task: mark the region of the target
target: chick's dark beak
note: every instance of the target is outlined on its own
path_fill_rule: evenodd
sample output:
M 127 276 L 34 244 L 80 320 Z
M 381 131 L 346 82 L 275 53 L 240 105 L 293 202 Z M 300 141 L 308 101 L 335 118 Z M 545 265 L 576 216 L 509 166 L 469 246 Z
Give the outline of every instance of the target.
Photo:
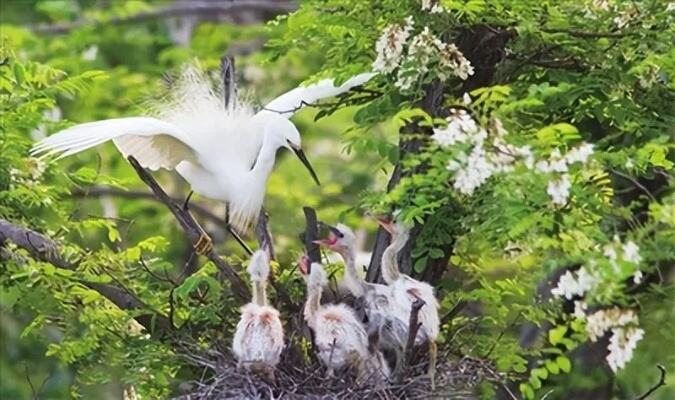
M 313 179 L 318 186 L 320 186 L 320 182 L 317 175 L 302 149 L 298 146 L 289 141 L 288 142 L 290 147 L 298 158 L 308 170 Z

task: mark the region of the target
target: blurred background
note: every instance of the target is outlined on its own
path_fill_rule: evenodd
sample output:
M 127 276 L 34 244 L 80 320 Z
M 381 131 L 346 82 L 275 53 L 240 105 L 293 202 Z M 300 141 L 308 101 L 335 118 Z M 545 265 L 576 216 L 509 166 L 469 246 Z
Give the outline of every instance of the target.
M 48 115 L 54 124 L 31 132 L 31 138 L 35 141 L 56 130 L 60 119 L 77 122 L 143 114 L 145 104 L 165 88 L 165 76 L 178 73 L 182 65 L 197 60 L 206 69 L 218 72 L 221 57 L 227 54 L 235 57 L 239 93 L 259 105 L 296 86 L 317 71 L 323 56 L 312 51 L 310 42 L 301 54 L 292 53 L 279 58 L 264 45 L 278 34 L 274 24 L 266 23 L 297 8 L 296 2 L 279 0 L 245 2 L 216 1 L 16 0 L 1 0 L 2 45 L 19 52 L 18 56 L 55 67 L 72 75 L 91 70 L 102 70 L 106 73 L 78 98 L 61 98 Z M 357 228 L 363 249 L 368 248 L 375 228 L 374 223 L 361 218 L 361 211 L 353 209 L 362 191 L 384 187 L 391 164 L 381 164 L 380 158 L 352 157 L 349 150 L 357 146 L 366 146 L 375 153 L 386 154 L 394 147 L 395 129 L 387 126 L 369 133 L 368 141 L 349 134 L 354 111 L 346 109 L 314 123 L 317 110 L 305 109 L 293 118 L 303 136 L 303 145 L 322 182 L 322 187 L 316 187 L 301 164 L 284 152 L 280 152 L 275 171 L 270 178 L 265 202 L 280 261 L 287 262 L 295 258 L 301 248 L 297 236 L 304 228 L 303 205 L 316 207 L 321 218 L 330 221 L 342 220 Z M 179 265 L 186 259 L 191 247 L 164 206 L 153 200 L 132 169 L 111 143 L 60 162 L 60 167 L 83 176 L 105 175 L 113 179 L 106 184 L 72 190 L 70 198 L 78 216 L 99 216 L 116 220 L 122 233 L 122 245 L 160 234 L 171 240 L 164 259 Z M 11 314 L 12 292 L 0 294 L 0 399 L 27 399 L 39 392 L 42 398 L 67 398 L 75 375 L 46 355 L 47 348 L 29 335 L 19 338 L 34 316 Z M 213 236 L 220 253 L 243 256 L 241 248 L 226 235 L 222 222 L 225 212 L 222 205 L 196 197 L 192 203 L 211 211 L 207 214 L 197 212 L 197 218 Z M 110 377 L 108 386 L 81 387 L 84 398 L 121 399 L 123 386 L 116 378 L 115 371 L 91 371 Z M 183 199 L 190 190 L 179 176 L 168 172 L 154 174 L 170 194 Z M 83 245 L 95 247 L 107 238 L 99 231 L 91 231 Z M 59 341 L 58 330 L 43 332 L 55 342 Z

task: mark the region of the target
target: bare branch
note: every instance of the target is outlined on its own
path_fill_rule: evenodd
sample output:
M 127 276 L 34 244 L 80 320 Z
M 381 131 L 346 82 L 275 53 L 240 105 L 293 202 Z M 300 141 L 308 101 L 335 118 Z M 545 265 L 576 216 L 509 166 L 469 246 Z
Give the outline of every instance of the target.
M 37 232 L 11 223 L 0 218 L 0 245 L 8 241 L 29 252 L 32 257 L 36 260 L 49 263 L 61 269 L 76 270 L 77 263 L 68 262 L 60 253 L 58 245 L 50 239 Z M 89 282 L 79 281 L 84 285 L 97 292 L 120 308 L 126 310 L 147 310 L 144 304 L 133 294 L 111 285 Z M 169 327 L 168 320 L 162 315 L 153 313 L 140 315 L 134 318 L 150 332 L 162 332 L 167 331 Z
M 243 0 L 224 2 L 191 0 L 193 1 L 179 1 L 166 6 L 124 17 L 115 17 L 105 20 L 88 20 L 84 19 L 71 22 L 52 24 L 43 24 L 28 26 L 34 33 L 55 34 L 64 34 L 72 30 L 85 26 L 117 25 L 141 22 L 153 19 L 188 16 L 193 15 L 208 17 L 223 15 L 232 15 L 251 11 L 276 15 L 291 12 L 298 8 L 295 1 L 275 0 Z
M 204 231 L 188 210 L 180 206 L 170 197 L 164 191 L 155 180 L 138 162 L 133 156 L 129 156 L 128 160 L 141 179 L 152 191 L 157 199 L 166 205 L 178 221 L 193 246 L 198 244 L 204 232 Z M 239 300 L 247 302 L 250 297 L 250 293 L 248 287 L 235 270 L 231 266 L 215 253 L 212 248 L 204 254 L 208 259 L 214 263 L 228 280 L 230 282 L 232 291 Z
M 642 400 L 646 399 L 657 390 L 661 387 L 666 385 L 666 381 L 665 380 L 666 376 L 666 372 L 667 372 L 664 366 L 660 365 L 656 365 L 660 372 L 660 377 L 659 381 L 646 392 L 642 395 L 636 398 L 636 400 Z
M 255 229 L 256 236 L 258 240 L 260 249 L 264 249 L 268 254 L 270 260 L 274 260 L 275 258 L 272 235 L 269 226 L 269 217 L 264 208 L 261 208 L 257 223 Z M 270 271 L 269 277 L 269 281 L 281 301 L 287 305 L 288 309 L 294 312 L 299 310 L 299 306 L 293 303 L 288 292 L 284 286 L 278 284 L 273 271 Z
M 226 109 L 230 110 L 234 109 L 237 90 L 235 75 L 235 60 L 233 56 L 229 55 L 226 55 L 221 58 L 221 76 L 223 83 L 223 97 Z
M 305 215 L 306 226 L 305 231 L 300 235 L 300 239 L 303 241 L 307 254 L 312 262 L 320 262 L 321 258 L 320 249 L 318 244 L 314 243 L 318 238 L 318 225 L 316 211 L 310 207 L 303 207 L 303 211 Z

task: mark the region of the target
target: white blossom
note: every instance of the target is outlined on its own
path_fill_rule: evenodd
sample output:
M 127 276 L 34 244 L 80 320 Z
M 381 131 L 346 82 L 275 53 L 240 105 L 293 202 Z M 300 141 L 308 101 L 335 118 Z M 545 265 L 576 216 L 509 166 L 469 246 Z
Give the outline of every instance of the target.
M 380 37 L 376 43 L 376 47 L 377 57 L 372 66 L 374 70 L 384 73 L 390 73 L 398 67 L 400 63 L 404 45 L 409 37 L 413 27 L 413 19 L 409 16 L 403 24 L 393 24 L 386 27 L 383 31 Z
M 582 319 L 586 317 L 586 311 L 588 307 L 586 302 L 582 300 L 578 300 L 574 302 L 575 307 L 573 315 L 578 318 Z
M 433 140 L 441 146 L 450 146 L 459 143 L 463 143 L 467 142 L 479 132 L 478 126 L 473 118 L 463 109 L 457 110 L 453 108 L 450 111 L 450 116 L 446 120 L 449 124 L 444 128 L 435 128 L 432 137 Z
M 485 156 L 485 152 L 482 146 L 476 144 L 468 157 L 467 162 L 465 167 L 457 170 L 454 176 L 455 183 L 454 181 L 453 187 L 461 193 L 469 195 L 473 194 L 474 190 L 484 183 L 492 175 L 494 170 L 492 165 Z M 449 170 L 451 167 L 449 164 Z
M 551 200 L 554 204 L 561 205 L 561 206 L 566 204 L 569 196 L 569 189 L 571 188 L 571 184 L 570 179 L 568 174 L 563 174 L 559 180 L 553 180 L 548 182 L 547 192 L 551 198 Z
M 550 291 L 556 297 L 564 297 L 570 301 L 574 296 L 583 294 L 580 289 L 578 282 L 570 271 L 566 271 L 560 278 L 556 287 Z
M 424 11 L 428 11 L 433 14 L 442 13 L 446 11 L 444 7 L 441 5 L 439 0 L 422 0 L 421 3 L 421 9 Z
M 612 328 L 612 334 L 608 347 L 609 353 L 606 358 L 607 361 L 611 369 L 615 372 L 624 367 L 633 358 L 633 352 L 636 347 L 638 342 L 644 337 L 644 330 L 634 327 L 624 328 L 622 327 Z
M 82 59 L 86 61 L 92 61 L 96 59 L 98 52 L 98 46 L 94 45 L 93 45 L 89 47 L 82 53 Z
M 634 274 L 633 277 L 633 281 L 635 284 L 639 284 L 642 282 L 643 278 L 643 274 L 641 270 L 637 270 Z
M 465 92 L 462 98 L 464 104 L 466 105 L 470 105 L 472 102 L 472 100 L 469 94 Z
M 569 300 L 576 296 L 582 296 L 586 293 L 592 290 L 600 284 L 600 278 L 596 275 L 592 273 L 585 267 L 582 267 L 574 273 L 568 270 L 559 279 L 557 287 L 551 290 L 551 293 L 556 297 L 564 297 Z
M 581 163 L 585 163 L 588 159 L 593 153 L 593 144 L 583 143 L 583 144 L 569 151 L 564 157 L 565 161 L 569 164 L 577 163 L 577 162 Z
M 438 75 L 441 80 L 445 80 L 449 78 L 449 75 L 445 72 L 447 71 L 465 81 L 470 76 L 474 74 L 474 69 L 469 60 L 465 58 L 462 52 L 453 44 L 444 44 L 441 48 L 440 59 L 439 64 L 441 68 L 440 69 Z
M 623 310 L 617 307 L 607 309 L 599 310 L 592 314 L 587 316 L 586 321 L 586 330 L 591 341 L 595 342 L 604 335 L 606 331 L 612 328 L 638 324 L 638 318 L 634 311 L 630 310 Z
M 623 252 L 623 258 L 624 260 L 635 264 L 639 264 L 641 260 L 641 256 L 639 254 L 639 248 L 633 241 L 629 241 L 622 246 Z

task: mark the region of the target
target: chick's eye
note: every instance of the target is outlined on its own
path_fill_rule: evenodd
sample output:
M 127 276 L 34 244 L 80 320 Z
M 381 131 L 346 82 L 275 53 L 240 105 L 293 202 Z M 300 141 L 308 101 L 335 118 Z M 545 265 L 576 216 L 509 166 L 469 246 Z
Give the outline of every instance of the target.
M 344 238 L 344 234 L 342 233 L 338 233 L 338 235 L 340 238 Z

